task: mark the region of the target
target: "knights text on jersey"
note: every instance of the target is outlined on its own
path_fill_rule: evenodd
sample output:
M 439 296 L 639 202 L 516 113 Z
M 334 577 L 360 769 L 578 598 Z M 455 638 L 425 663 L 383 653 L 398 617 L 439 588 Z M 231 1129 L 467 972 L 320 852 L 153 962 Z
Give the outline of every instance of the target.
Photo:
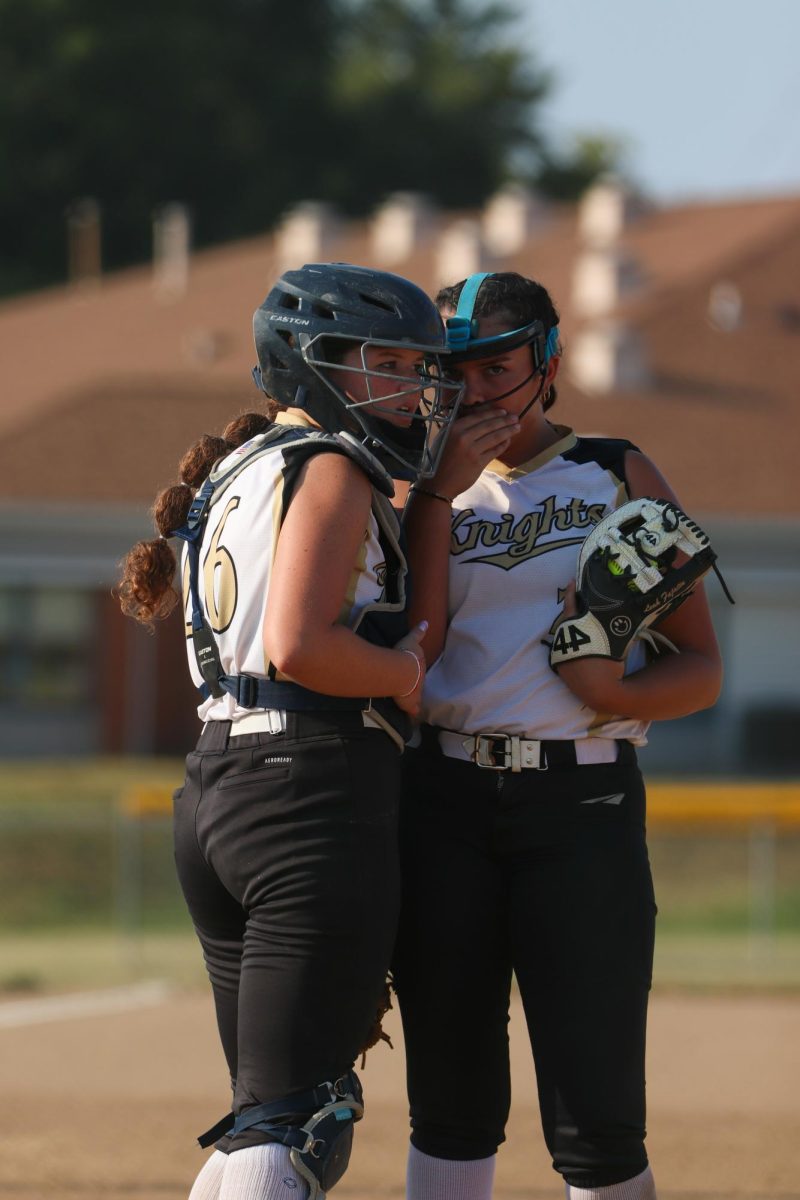
M 537 457 L 514 469 L 492 461 L 474 485 L 455 499 L 453 510 L 449 578 L 449 626 L 444 652 L 429 670 L 424 688 L 423 719 L 436 726 L 467 733 L 498 731 L 542 739 L 620 738 L 644 745 L 648 723 L 595 712 L 583 705 L 549 667 L 549 644 L 553 624 L 562 611 L 564 588 L 575 576 L 580 545 L 594 525 L 628 498 L 624 477 L 624 454 L 633 445 L 622 440 L 578 438 L 565 427 L 557 427 L 562 438 Z M 636 670 L 645 660 L 638 644 L 632 651 L 625 669 Z
M 273 562 L 281 525 L 299 470 L 305 460 L 280 445 L 256 458 L 243 469 L 210 512 L 200 548 L 199 592 L 205 617 L 213 632 L 225 674 L 276 678 L 275 670 L 265 656 L 262 631 Z M 385 552 L 380 543 L 375 510 L 384 499 L 375 494 L 368 524 L 350 580 L 339 620 L 353 629 L 367 610 L 397 607 L 384 604 Z M 208 697 L 197 709 L 202 721 L 233 719 L 246 714 L 227 693 L 219 698 Z M 183 555 L 183 592 L 189 669 L 198 688 L 202 683 L 191 638 L 191 605 L 188 586 L 188 563 Z M 249 442 L 219 464 L 222 472 L 234 457 L 248 453 Z M 380 511 L 391 511 L 387 501 Z

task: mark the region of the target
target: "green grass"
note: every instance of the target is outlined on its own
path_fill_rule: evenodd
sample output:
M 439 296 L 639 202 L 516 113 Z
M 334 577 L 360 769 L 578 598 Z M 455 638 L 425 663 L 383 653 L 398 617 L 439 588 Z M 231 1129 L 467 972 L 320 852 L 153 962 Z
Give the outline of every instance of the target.
M 182 782 L 184 769 L 182 760 L 149 758 L 102 758 L 89 760 L 74 759 L 38 761 L 4 760 L 0 777 L 0 813 L 12 814 L 22 812 L 43 817 L 67 814 L 77 817 L 112 811 L 126 792 L 133 788 L 154 787 L 173 789 Z
M 133 935 L 80 929 L 58 932 L 49 931 L 32 934 L 0 934 L 0 997 L 5 997 L 117 986 L 145 979 L 161 979 L 182 987 L 206 987 L 206 976 L 199 944 L 192 931 L 188 928 L 177 932 Z
M 188 928 L 181 931 L 134 934 L 112 933 L 83 929 L 0 935 L 0 998 L 117 986 L 146 979 L 160 979 L 182 988 L 205 988 L 207 984 L 200 948 L 194 935 Z M 764 938 L 736 935 L 726 937 L 660 934 L 657 939 L 654 990 L 745 991 L 800 991 L 800 936 Z
M 649 847 L 659 912 L 659 928 L 662 933 L 681 934 L 698 933 L 726 935 L 758 931 L 800 935 L 800 835 L 793 831 L 784 833 L 773 842 L 765 843 L 755 841 L 744 831 L 712 833 L 692 832 L 657 833 L 651 836 Z
M 86 760 L 39 763 L 5 762 L 0 779 L 0 931 L 30 930 L 78 926 L 112 931 L 143 927 L 180 928 L 185 922 L 184 905 L 176 882 L 172 854 L 169 810 L 139 818 L 131 814 L 125 803 L 131 792 L 157 788 L 166 798 L 182 779 L 183 764 L 176 760 Z
M 4 762 L 0 783 L 0 993 L 94 986 L 150 977 L 202 984 L 204 970 L 175 877 L 168 809 L 137 815 L 123 801 L 135 790 L 157 789 L 165 797 L 182 781 L 183 765 L 179 760 L 100 759 L 40 763 Z M 656 986 L 800 987 L 800 834 L 786 831 L 770 843 L 749 838 L 746 832 L 658 831 L 651 836 L 650 850 L 659 909 Z
M 657 933 L 654 972 L 654 988 L 709 991 L 800 991 L 800 934 L 756 935 L 738 933 L 726 935 L 661 933 Z

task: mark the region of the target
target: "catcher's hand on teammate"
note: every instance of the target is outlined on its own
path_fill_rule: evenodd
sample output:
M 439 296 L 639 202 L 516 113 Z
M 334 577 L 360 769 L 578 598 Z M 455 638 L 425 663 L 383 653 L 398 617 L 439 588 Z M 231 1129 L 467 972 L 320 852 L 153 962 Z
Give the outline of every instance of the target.
M 419 713 L 426 670 L 426 664 L 425 657 L 421 642 L 428 628 L 428 621 L 420 621 L 392 648 L 403 651 L 407 655 L 416 659 L 416 679 L 409 690 L 403 693 L 394 695 L 392 698 L 399 708 L 411 716 L 416 717 Z
M 635 639 L 656 640 L 674 650 L 666 638 L 650 633 L 650 627 L 677 609 L 692 593 L 699 580 L 715 565 L 716 556 L 704 531 L 672 501 L 643 498 L 627 502 L 598 523 L 583 543 L 578 560 L 574 612 L 566 610 L 554 628 L 549 661 L 554 669 L 583 658 L 606 658 L 622 663 Z

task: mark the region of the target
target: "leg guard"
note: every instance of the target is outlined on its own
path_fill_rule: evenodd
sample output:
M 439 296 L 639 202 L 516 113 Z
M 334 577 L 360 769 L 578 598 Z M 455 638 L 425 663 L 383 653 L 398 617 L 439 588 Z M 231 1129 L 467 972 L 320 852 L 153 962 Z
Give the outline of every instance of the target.
M 295 1093 L 273 1102 L 248 1109 L 236 1117 L 231 1128 L 208 1131 L 218 1136 L 222 1132 L 234 1135 L 246 1129 L 257 1129 L 270 1135 L 270 1139 L 289 1147 L 292 1164 L 299 1175 L 310 1184 L 309 1200 L 324 1200 L 325 1195 L 342 1177 L 348 1165 L 352 1146 L 353 1124 L 363 1116 L 362 1088 L 355 1072 L 351 1071 L 332 1083 L 326 1082 L 306 1092 Z

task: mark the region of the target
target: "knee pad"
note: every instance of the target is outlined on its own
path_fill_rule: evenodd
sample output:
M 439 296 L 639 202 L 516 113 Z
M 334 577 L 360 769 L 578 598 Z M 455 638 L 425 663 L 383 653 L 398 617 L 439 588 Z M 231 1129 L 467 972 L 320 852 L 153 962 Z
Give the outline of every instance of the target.
M 354 1122 L 362 1115 L 363 1110 L 355 1111 L 352 1098 L 346 1097 L 339 1101 L 328 1104 L 308 1119 L 294 1134 L 304 1136 L 303 1143 L 291 1145 L 290 1157 L 295 1169 L 310 1185 L 309 1200 L 316 1200 L 325 1196 L 343 1176 L 348 1166 L 352 1148 Z
M 351 1154 L 354 1123 L 363 1116 L 363 1100 L 360 1082 L 355 1072 L 349 1071 L 334 1082 L 326 1082 L 306 1092 L 292 1094 L 277 1101 L 247 1109 L 234 1120 L 230 1134 L 234 1135 L 246 1129 L 256 1129 L 270 1135 L 270 1139 L 288 1146 L 293 1167 L 310 1185 L 309 1200 L 324 1200 L 325 1195 L 341 1179 L 347 1168 Z

